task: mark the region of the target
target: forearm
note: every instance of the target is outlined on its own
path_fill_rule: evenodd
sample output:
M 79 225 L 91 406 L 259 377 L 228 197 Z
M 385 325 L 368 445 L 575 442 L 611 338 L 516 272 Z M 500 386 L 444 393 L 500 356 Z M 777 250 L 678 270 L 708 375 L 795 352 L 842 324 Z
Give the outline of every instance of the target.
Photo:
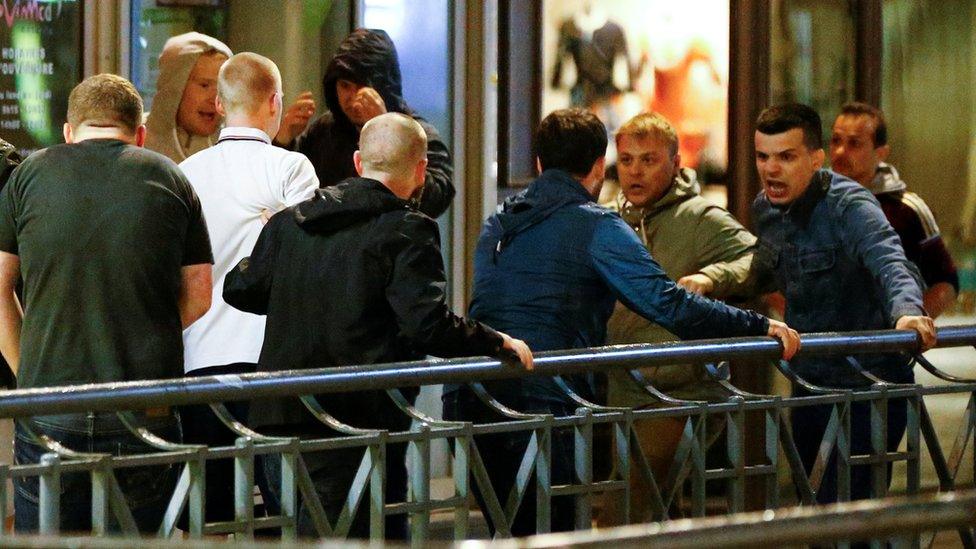
M 0 300 L 0 351 L 15 375 L 18 371 L 20 354 L 20 339 L 22 323 L 22 311 L 12 288 L 4 292 L 5 297 Z
M 731 261 L 720 263 L 714 263 L 703 268 L 699 271 L 710 278 L 714 284 L 713 290 L 708 296 L 717 299 L 724 299 L 730 296 L 738 296 L 745 297 L 755 294 L 751 290 L 755 286 L 750 277 L 750 271 L 753 260 L 753 253 L 748 253 Z
M 923 300 L 924 306 L 930 317 L 935 318 L 939 316 L 953 305 L 956 299 L 957 295 L 955 288 L 949 283 L 945 282 L 941 282 L 935 284 L 926 290 L 923 295 Z

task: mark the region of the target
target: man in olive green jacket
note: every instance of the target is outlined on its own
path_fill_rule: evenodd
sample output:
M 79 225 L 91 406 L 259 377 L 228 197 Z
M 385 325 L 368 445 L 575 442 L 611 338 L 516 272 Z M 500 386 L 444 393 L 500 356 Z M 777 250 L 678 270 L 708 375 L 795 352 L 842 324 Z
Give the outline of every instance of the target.
M 669 276 L 690 291 L 720 299 L 749 294 L 747 280 L 756 238 L 725 210 L 700 196 L 700 188 L 693 170 L 680 167 L 677 136 L 669 121 L 655 113 L 643 113 L 629 120 L 617 131 L 618 169 L 621 190 L 610 204 L 637 233 L 653 257 Z M 655 387 L 674 397 L 692 400 L 724 401 L 727 393 L 698 365 L 675 365 L 642 369 L 644 376 Z M 685 423 L 683 418 L 639 421 L 635 425 L 641 445 L 657 480 L 661 482 L 667 475 Z M 654 343 L 678 340 L 676 336 L 618 303 L 608 325 L 608 344 Z M 608 375 L 608 400 L 611 405 L 639 408 L 660 407 L 660 403 L 630 379 L 626 372 L 619 370 Z M 650 520 L 650 507 L 641 497 L 645 490 L 632 489 L 632 519 Z

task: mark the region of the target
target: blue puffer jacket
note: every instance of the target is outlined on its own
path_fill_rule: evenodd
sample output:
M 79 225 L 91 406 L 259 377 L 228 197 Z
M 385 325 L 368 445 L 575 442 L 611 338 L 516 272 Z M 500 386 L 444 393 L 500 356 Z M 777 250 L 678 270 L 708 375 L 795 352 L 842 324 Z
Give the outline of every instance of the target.
M 807 191 L 787 208 L 774 207 L 761 193 L 754 203 L 752 212 L 759 243 L 753 266 L 754 270 L 772 277 L 775 287 L 784 293 L 787 305 L 786 322 L 800 332 L 848 331 L 890 329 L 901 315 L 925 315 L 917 269 L 906 259 L 900 241 L 871 192 L 855 182 L 828 170 L 820 170 L 815 175 Z M 852 387 L 869 383 L 864 377 L 856 373 L 843 357 L 808 357 L 795 359 L 793 366 L 809 381 L 830 386 Z M 863 367 L 885 379 L 907 383 L 912 377 L 906 356 L 855 356 Z
M 488 218 L 476 249 L 474 288 L 470 316 L 526 342 L 535 351 L 604 346 L 608 319 L 617 300 L 682 338 L 708 338 L 767 334 L 768 322 L 762 315 L 737 309 L 686 292 L 667 277 L 629 226 L 614 212 L 596 205 L 581 184 L 564 171 L 548 169 L 523 192 L 507 201 L 501 212 Z M 520 403 L 536 399 L 566 401 L 566 397 L 549 378 L 529 378 L 523 381 L 501 381 L 489 386 L 504 401 Z M 588 384 L 575 380 L 576 389 L 588 394 Z

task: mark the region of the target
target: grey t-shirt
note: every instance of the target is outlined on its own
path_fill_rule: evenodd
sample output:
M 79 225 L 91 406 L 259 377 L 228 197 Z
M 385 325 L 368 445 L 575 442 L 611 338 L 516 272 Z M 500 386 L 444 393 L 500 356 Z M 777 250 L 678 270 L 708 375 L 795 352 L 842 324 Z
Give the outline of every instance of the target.
M 117 140 L 100 139 L 54 146 L 29 156 L 14 173 L 0 195 L 0 250 L 19 256 L 24 286 L 24 317 L 18 387 L 25 388 L 87 383 L 177 377 L 182 375 L 182 328 L 178 305 L 182 266 L 213 262 L 209 239 L 198 198 L 175 164 L 161 155 Z

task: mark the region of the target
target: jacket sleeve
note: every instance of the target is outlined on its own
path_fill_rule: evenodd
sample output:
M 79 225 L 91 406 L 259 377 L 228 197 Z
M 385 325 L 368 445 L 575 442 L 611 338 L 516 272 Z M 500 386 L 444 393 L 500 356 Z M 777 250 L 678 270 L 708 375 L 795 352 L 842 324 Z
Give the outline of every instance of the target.
M 445 212 L 450 205 L 455 195 L 455 189 L 452 182 L 453 176 L 453 166 L 448 146 L 444 143 L 436 129 L 426 121 L 418 120 L 425 131 L 428 139 L 427 152 L 428 164 L 425 182 L 418 206 L 420 211 L 432 218 L 436 218 Z
M 617 215 L 606 215 L 597 224 L 589 249 L 592 265 L 621 302 L 627 307 L 683 339 L 694 339 L 756 335 L 765 335 L 768 331 L 768 320 L 756 313 L 739 309 L 689 293 L 670 280 L 634 234 Z
M 704 212 L 696 229 L 696 240 L 699 244 L 698 255 L 701 264 L 706 265 L 698 271 L 710 278 L 715 283 L 711 296 L 717 299 L 724 299 L 730 296 L 750 296 L 748 280 L 752 262 L 756 238 L 748 231 L 727 211 L 713 206 Z
M 890 323 L 892 327 L 902 315 L 925 315 L 919 281 L 905 256 L 899 237 L 890 224 L 876 200 L 866 192 L 846 197 L 838 208 L 838 229 L 843 246 L 855 255 L 883 289 Z
M 386 291 L 387 300 L 396 316 L 401 335 L 413 343 L 418 350 L 436 356 L 445 357 L 468 356 L 499 356 L 503 339 L 499 333 L 479 322 L 462 318 L 452 312 L 447 305 L 445 289 L 446 285 L 436 223 L 417 214 L 407 214 L 390 245 L 395 247 L 391 274 Z
M 291 209 L 286 209 L 272 217 L 262 230 L 250 256 L 242 259 L 225 277 L 222 296 L 227 303 L 242 311 L 262 315 L 267 314 L 274 269 L 278 246 L 279 228 L 287 215 L 291 215 Z

